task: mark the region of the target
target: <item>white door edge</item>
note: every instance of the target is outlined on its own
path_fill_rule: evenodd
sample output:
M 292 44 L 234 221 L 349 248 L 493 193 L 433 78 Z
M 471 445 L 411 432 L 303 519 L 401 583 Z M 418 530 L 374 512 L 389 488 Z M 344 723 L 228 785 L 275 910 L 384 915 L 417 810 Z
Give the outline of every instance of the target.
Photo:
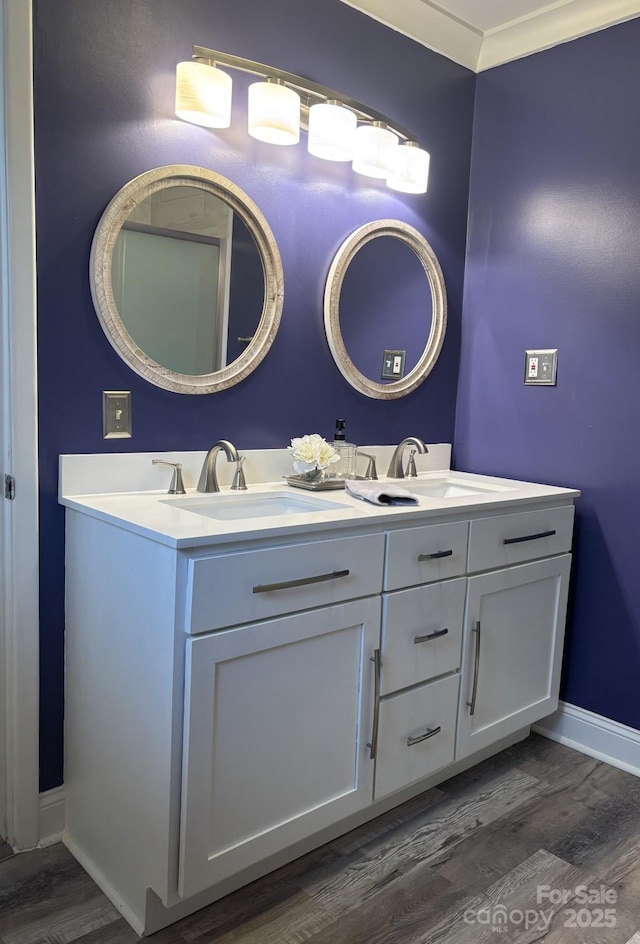
M 38 842 L 39 797 L 38 717 L 39 703 L 38 497 L 35 217 L 32 62 L 32 4 L 21 0 L 2 0 L 2 51 L 3 61 L 2 106 L 3 146 L 0 151 L 0 305 L 2 352 L 2 472 L 13 475 L 16 485 L 14 501 L 5 500 L 2 477 L 2 605 L 0 631 L 1 682 L 3 695 L 0 705 L 0 795 L 4 832 L 14 849 L 32 849 Z

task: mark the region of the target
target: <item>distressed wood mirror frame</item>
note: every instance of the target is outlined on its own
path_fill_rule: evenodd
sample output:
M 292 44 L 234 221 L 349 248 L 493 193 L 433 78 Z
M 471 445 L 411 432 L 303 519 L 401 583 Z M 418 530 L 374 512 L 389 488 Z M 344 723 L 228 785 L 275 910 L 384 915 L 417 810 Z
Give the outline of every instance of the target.
M 341 245 L 332 262 L 327 279 L 324 298 L 324 319 L 326 335 L 331 353 L 340 371 L 350 385 L 367 397 L 379 399 L 395 399 L 409 394 L 422 383 L 434 367 L 442 347 L 446 330 L 447 312 L 447 300 L 443 273 L 433 249 L 424 237 L 413 227 L 399 220 L 383 219 L 363 225 L 355 230 Z M 415 367 L 402 379 L 386 384 L 373 381 L 358 370 L 347 351 L 340 325 L 340 296 L 343 282 L 349 265 L 360 249 L 370 241 L 383 236 L 389 236 L 400 240 L 411 248 L 419 259 L 431 289 L 431 326 L 426 345 Z
M 93 303 L 101 325 L 111 345 L 133 370 L 152 384 L 174 392 L 188 394 L 208 394 L 228 389 L 248 376 L 266 356 L 274 340 L 281 318 L 283 303 L 283 273 L 280 255 L 274 236 L 265 218 L 255 204 L 240 188 L 224 177 L 207 169 L 190 165 L 168 165 L 147 171 L 123 186 L 108 205 L 97 227 L 92 244 L 90 260 L 90 281 Z M 117 237 L 131 213 L 141 202 L 157 191 L 178 186 L 199 188 L 222 200 L 241 218 L 253 237 L 261 257 L 264 277 L 264 303 L 259 323 L 251 341 L 239 357 L 224 367 L 207 374 L 191 375 L 177 372 L 161 365 L 146 354 L 135 342 L 124 325 L 114 299 L 112 273 L 113 252 Z

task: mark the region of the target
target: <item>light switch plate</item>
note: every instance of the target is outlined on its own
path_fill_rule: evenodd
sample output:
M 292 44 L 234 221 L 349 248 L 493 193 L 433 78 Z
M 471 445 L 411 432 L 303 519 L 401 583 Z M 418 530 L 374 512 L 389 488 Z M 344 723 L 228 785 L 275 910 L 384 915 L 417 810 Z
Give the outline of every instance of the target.
M 103 438 L 131 438 L 131 391 L 103 391 Z
M 558 349 L 538 349 L 525 351 L 525 364 L 524 383 L 535 385 L 556 385 L 557 361 Z

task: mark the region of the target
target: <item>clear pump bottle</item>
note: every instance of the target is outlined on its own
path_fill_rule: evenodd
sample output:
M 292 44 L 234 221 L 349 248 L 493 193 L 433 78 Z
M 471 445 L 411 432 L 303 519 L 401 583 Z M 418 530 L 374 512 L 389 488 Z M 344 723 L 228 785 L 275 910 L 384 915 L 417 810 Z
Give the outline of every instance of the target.
M 344 419 L 337 419 L 334 437 L 333 446 L 340 456 L 340 461 L 331 466 L 331 473 L 338 478 L 354 478 L 356 473 L 356 454 L 357 448 L 355 444 L 346 441 L 345 424 Z

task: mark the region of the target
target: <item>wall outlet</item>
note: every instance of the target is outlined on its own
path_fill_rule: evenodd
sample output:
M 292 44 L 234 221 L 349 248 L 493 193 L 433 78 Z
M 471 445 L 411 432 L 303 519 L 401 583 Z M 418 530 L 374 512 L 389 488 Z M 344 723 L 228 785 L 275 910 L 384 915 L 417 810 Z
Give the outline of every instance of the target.
M 525 353 L 525 366 L 524 383 L 536 385 L 556 385 L 557 361 L 558 349 L 540 349 L 538 350 L 527 350 Z
M 131 391 L 103 391 L 103 438 L 131 438 Z
M 404 377 L 406 351 L 396 350 L 385 350 L 384 353 L 382 370 L 381 375 L 381 379 L 388 379 L 397 380 Z

